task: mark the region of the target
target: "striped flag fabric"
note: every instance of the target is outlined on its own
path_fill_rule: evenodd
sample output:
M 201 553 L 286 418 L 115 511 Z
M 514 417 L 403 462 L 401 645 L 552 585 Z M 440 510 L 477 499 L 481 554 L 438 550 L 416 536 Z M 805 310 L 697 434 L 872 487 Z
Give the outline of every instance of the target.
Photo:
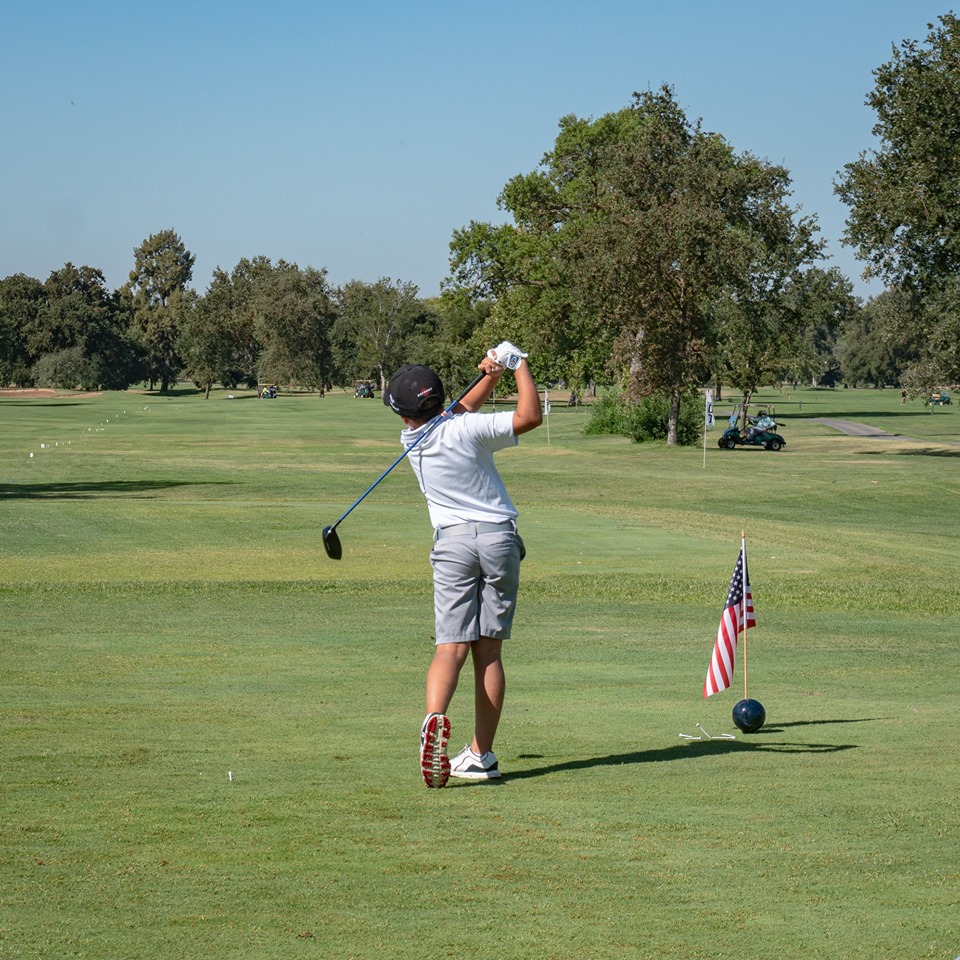
M 743 539 L 740 553 L 737 560 L 727 596 L 703 690 L 703 697 L 706 698 L 729 687 L 733 677 L 738 635 L 748 628 L 754 628 L 756 624 L 747 567 L 745 539 Z

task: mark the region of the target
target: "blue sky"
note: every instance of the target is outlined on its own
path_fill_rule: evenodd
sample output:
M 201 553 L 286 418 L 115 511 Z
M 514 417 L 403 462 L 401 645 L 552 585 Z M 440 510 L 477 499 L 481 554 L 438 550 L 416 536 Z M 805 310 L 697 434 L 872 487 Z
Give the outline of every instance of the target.
M 0 48 L 0 116 L 5 136 L 0 155 L 0 277 L 21 272 L 42 279 L 68 261 L 101 268 L 111 288 L 125 283 L 135 248 L 150 234 L 172 227 L 195 255 L 194 286 L 203 293 L 216 266 L 231 270 L 241 258 L 262 255 L 328 270 L 331 284 L 384 277 L 417 283 L 422 296 L 434 296 L 447 274 L 451 233 L 473 220 L 502 221 L 495 199 L 511 176 L 532 171 L 553 144 L 561 116 L 597 117 L 628 105 L 633 92 L 670 84 L 688 117 L 723 135 L 736 148 L 785 165 L 792 173 L 795 204 L 817 216 L 832 259 L 853 281 L 861 297 L 879 291 L 858 279 L 863 266 L 839 243 L 847 210 L 832 194 L 837 172 L 871 146 L 874 115 L 863 103 L 873 84 L 872 73 L 904 39 L 924 40 L 928 24 L 951 8 L 924 0 L 658 0 L 432 2 L 183 0 L 33 1 L 5 5 Z

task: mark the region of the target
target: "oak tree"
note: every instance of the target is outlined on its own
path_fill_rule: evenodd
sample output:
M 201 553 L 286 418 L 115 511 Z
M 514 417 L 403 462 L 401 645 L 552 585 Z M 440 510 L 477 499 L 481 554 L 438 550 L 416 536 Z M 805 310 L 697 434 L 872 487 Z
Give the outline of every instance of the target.
M 147 351 L 148 377 L 152 383 L 159 381 L 161 393 L 166 392 L 181 372 L 183 364 L 179 351 L 178 301 L 191 279 L 195 256 L 188 251 L 180 237 L 171 228 L 150 236 L 134 250 L 135 264 L 124 291 L 131 302 L 138 334 Z

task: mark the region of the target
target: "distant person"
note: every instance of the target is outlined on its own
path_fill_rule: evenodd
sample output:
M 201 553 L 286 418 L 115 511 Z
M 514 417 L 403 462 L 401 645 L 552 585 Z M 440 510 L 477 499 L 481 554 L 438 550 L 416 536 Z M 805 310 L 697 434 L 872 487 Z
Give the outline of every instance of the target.
M 776 426 L 775 422 L 765 411 L 761 410 L 756 419 L 751 419 L 750 424 L 745 433 L 745 439 L 750 442 L 758 435 Z
M 907 397 L 907 393 L 905 389 L 901 389 L 900 394 L 900 404 L 901 406 L 905 405 Z

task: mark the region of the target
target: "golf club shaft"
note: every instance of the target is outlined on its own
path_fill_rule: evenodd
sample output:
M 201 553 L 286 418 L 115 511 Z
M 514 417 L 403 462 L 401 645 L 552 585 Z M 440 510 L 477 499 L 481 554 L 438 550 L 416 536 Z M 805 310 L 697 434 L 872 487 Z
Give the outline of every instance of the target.
M 332 532 L 389 474 L 421 441 L 431 434 L 442 418 L 437 417 L 430 428 L 422 433 L 410 446 L 405 448 L 403 452 L 381 475 L 344 513 L 329 529 Z M 481 372 L 443 412 L 442 417 L 448 416 L 455 406 L 463 400 L 465 396 L 479 384 L 487 374 Z

